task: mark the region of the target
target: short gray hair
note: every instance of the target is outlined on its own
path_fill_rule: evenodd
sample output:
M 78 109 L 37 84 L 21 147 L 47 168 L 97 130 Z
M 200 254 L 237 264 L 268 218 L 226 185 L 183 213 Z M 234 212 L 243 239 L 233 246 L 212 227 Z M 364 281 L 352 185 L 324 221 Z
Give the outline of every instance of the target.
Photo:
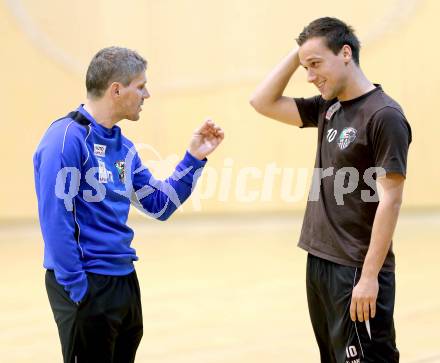
M 105 91 L 112 82 L 119 82 L 127 87 L 135 77 L 146 70 L 147 62 L 144 58 L 139 55 L 136 51 L 125 48 L 112 46 L 100 50 L 92 59 L 89 65 L 86 76 L 86 87 L 88 96 L 94 98 L 98 98 L 102 97 Z

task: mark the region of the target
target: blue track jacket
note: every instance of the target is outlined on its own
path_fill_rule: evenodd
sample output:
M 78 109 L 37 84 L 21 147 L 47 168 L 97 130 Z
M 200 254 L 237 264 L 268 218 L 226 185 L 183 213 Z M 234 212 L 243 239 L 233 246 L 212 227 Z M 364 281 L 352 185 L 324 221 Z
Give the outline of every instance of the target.
M 207 160 L 200 161 L 187 152 L 183 159 L 177 166 L 171 177 L 164 181 L 156 180 L 142 163 L 133 143 L 121 134 L 121 130 L 118 126 L 108 129 L 98 124 L 82 105 L 77 110 L 51 124 L 38 146 L 33 158 L 35 183 L 40 223 L 44 242 L 44 268 L 54 270 L 57 281 L 64 286 L 73 302 L 80 302 L 84 297 L 88 288 L 86 272 L 108 275 L 127 275 L 134 270 L 133 261 L 137 261 L 136 251 L 130 247 L 134 233 L 126 224 L 131 203 L 156 219 L 165 220 L 189 197 Z

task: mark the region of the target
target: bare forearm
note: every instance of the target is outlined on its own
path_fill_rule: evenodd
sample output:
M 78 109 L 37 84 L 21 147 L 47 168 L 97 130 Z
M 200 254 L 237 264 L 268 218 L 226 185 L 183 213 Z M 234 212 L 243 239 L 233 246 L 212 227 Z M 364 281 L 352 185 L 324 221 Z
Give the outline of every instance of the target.
M 398 173 L 389 173 L 377 177 L 377 183 L 379 198 L 379 204 L 375 214 L 369 248 L 365 258 L 360 279 L 354 288 L 352 294 L 352 298 L 350 306 L 350 316 L 353 321 L 368 321 L 370 317 L 374 319 L 376 312 L 376 302 L 379 291 L 379 281 L 378 276 L 389 250 L 394 231 L 396 226 L 402 200 L 404 181 L 404 176 Z
M 278 100 L 282 95 L 290 79 L 299 66 L 298 50 L 294 49 L 273 69 L 257 88 L 251 98 L 251 104 L 256 108 L 263 106 L 266 104 L 270 104 Z
M 362 276 L 365 277 L 376 278 L 383 264 L 389 250 L 392 238 L 397 222 L 400 209 L 401 201 L 392 199 L 390 200 L 382 200 L 379 204 L 376 213 L 373 225 L 370 245 L 363 265 Z

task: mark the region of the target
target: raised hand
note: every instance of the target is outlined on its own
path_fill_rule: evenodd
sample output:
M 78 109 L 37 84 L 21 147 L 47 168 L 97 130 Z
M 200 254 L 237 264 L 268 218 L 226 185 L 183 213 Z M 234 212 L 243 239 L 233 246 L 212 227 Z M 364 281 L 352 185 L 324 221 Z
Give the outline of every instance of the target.
M 222 141 L 224 138 L 224 133 L 222 129 L 218 126 L 211 120 L 207 119 L 199 128 L 194 131 L 188 150 L 191 155 L 200 160 L 202 160 L 208 155 L 214 151 Z

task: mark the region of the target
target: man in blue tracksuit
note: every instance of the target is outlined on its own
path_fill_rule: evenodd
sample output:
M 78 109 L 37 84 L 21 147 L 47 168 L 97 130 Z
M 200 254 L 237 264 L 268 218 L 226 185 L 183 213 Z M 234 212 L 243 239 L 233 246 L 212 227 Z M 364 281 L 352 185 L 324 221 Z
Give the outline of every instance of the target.
M 126 225 L 130 204 L 134 205 L 156 219 L 165 220 L 189 197 L 206 162 L 206 157 L 223 141 L 223 130 L 208 119 L 193 135 L 188 150 L 170 178 L 164 181 L 156 180 L 142 163 L 133 143 L 123 136 L 116 123 L 123 119 L 137 121 L 144 100 L 150 96 L 146 88 L 146 61 L 137 53 L 126 48 L 110 47 L 98 52 L 91 61 L 86 76 L 87 101 L 74 111 L 52 123 L 44 135 L 34 155 L 34 171 L 40 223 L 44 241 L 44 266 L 46 270 L 46 287 L 61 341 L 64 362 L 133 362 L 142 334 L 142 317 L 139 286 L 133 263 L 138 259 L 131 245 L 133 231 Z

